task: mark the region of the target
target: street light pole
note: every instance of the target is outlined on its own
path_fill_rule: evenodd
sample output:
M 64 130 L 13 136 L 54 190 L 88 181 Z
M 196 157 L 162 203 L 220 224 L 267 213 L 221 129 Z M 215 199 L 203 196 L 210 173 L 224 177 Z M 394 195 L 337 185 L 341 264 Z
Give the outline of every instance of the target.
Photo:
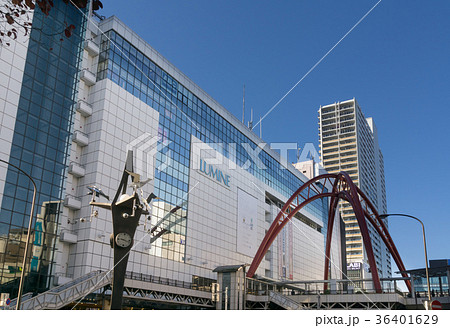
M 431 291 L 429 274 L 428 265 L 427 247 L 426 245 L 425 228 L 423 222 L 417 218 L 413 216 L 405 214 L 383 214 L 378 217 L 382 218 L 386 218 L 389 216 L 400 216 L 412 218 L 420 223 L 422 227 L 423 239 L 425 258 L 426 265 L 425 266 L 427 283 L 428 295 L 428 300 L 430 304 L 431 302 Z
M 34 209 L 35 205 L 36 193 L 37 188 L 35 183 L 31 176 L 18 167 L 4 160 L 0 159 L 0 162 L 7 163 L 5 164 L 10 165 L 28 177 L 32 183 L 34 189 L 33 194 L 32 203 L 28 228 L 27 238 L 25 247 L 25 251 L 23 259 L 22 270 L 20 280 L 16 306 L 16 310 L 20 310 L 21 304 L 22 293 L 23 293 L 24 278 L 26 271 L 26 263 L 27 257 L 32 226 L 33 217 Z

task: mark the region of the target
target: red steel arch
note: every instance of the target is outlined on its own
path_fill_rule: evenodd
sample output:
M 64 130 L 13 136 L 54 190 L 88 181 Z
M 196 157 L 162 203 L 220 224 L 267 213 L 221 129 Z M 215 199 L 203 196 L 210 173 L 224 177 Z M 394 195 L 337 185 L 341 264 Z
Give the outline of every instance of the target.
M 289 199 L 282 208 L 267 232 L 253 260 L 247 273 L 247 277 L 253 277 L 258 267 L 274 240 L 289 220 L 306 205 L 316 200 L 326 197 L 331 197 L 329 210 L 325 254 L 324 279 L 328 281 L 328 271 L 331 249 L 331 244 L 334 221 L 339 199 L 342 199 L 350 203 L 352 207 L 359 226 L 368 258 L 375 290 L 378 294 L 382 292 L 381 284 L 373 251 L 372 244 L 368 229 L 367 222 L 371 224 L 380 236 L 393 257 L 396 264 L 401 272 L 406 271 L 403 263 L 392 239 L 384 223 L 380 218 L 378 213 L 367 197 L 353 182 L 346 172 L 341 172 L 337 174 L 327 174 L 321 175 L 310 180 L 300 187 Z M 333 187 L 331 192 L 325 188 L 328 181 Z M 407 287 L 411 293 L 410 281 L 406 279 Z M 407 273 L 402 273 L 402 277 L 408 277 Z

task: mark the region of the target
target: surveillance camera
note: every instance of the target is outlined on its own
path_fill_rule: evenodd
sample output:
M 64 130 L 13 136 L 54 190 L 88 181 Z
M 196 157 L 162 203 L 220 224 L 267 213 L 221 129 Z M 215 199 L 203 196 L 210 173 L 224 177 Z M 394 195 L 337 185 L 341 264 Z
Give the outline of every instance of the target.
M 86 220 L 85 218 L 80 218 L 80 222 L 84 223 Z
M 127 213 L 123 213 L 122 216 L 125 220 L 126 219 L 129 217 L 129 214 Z

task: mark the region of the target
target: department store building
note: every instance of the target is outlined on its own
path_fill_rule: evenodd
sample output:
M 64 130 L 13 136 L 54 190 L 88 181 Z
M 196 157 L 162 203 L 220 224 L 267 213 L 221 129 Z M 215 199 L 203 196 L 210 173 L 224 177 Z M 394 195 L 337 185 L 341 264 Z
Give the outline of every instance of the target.
M 150 215 L 141 218 L 127 266 L 126 297 L 129 306 L 149 308 L 220 308 L 212 302 L 211 285 L 219 280 L 221 293 L 233 282 L 228 272 L 245 268 L 251 263 L 264 236 L 284 202 L 308 179 L 254 133 L 116 17 L 98 18 L 87 10 L 83 13 L 60 2 L 55 2 L 54 14 L 46 17 L 36 11 L 32 26 L 41 26 L 15 45 L 1 49 L 1 158 L 25 170 L 37 183 L 37 192 L 31 250 L 28 255 L 24 294 L 31 296 L 72 283 L 82 282 L 109 271 L 113 266 L 113 251 L 109 243 L 112 230 L 111 212 L 90 206 L 89 186 L 95 186 L 111 199 L 118 188 L 128 150 L 133 150 L 135 171 L 147 183 L 141 188 L 144 195 L 157 195 L 150 205 Z M 328 219 L 328 198 L 310 203 L 280 233 L 256 272 L 257 277 L 269 282 L 323 280 L 325 239 Z M 16 298 L 22 266 L 33 188 L 30 182 L 13 168 L 2 164 L 0 168 L 0 291 Z M 59 43 L 43 32 L 59 18 L 56 12 L 66 12 L 82 27 L 72 37 Z M 342 253 L 340 220 L 335 220 L 331 273 L 332 279 L 341 279 L 346 257 Z M 97 303 L 101 294 L 104 300 L 109 292 L 107 286 L 93 290 L 83 302 Z M 98 200 L 107 202 L 106 198 L 99 196 Z

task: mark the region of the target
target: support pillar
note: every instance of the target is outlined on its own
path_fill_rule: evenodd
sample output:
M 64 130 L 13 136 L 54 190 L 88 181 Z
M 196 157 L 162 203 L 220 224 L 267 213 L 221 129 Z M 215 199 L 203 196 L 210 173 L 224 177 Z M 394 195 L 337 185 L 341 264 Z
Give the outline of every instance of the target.
M 241 310 L 245 309 L 246 287 L 245 265 L 235 265 L 233 266 L 222 266 L 213 270 L 213 272 L 217 272 L 217 282 L 219 285 L 219 299 L 216 303 L 216 310 L 225 310 L 225 303 L 227 304 L 227 310 Z M 227 302 L 224 301 L 227 296 Z

